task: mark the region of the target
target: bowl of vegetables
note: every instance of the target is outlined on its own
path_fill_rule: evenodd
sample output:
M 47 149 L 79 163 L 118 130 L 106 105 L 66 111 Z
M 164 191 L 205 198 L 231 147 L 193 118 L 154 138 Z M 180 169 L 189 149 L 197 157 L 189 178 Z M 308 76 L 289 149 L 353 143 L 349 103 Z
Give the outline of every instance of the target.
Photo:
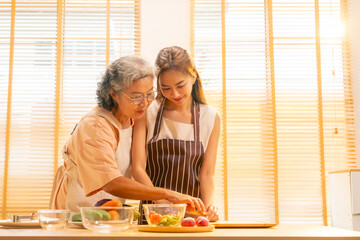
M 82 207 L 80 208 L 82 223 L 84 227 L 95 232 L 109 233 L 112 232 L 120 232 L 125 230 L 129 228 L 133 222 L 134 212 L 134 207 L 112 206 L 100 206 L 98 207 Z
M 179 226 L 181 222 L 184 217 L 186 206 L 186 204 L 143 204 L 144 213 L 148 224 L 152 226 Z

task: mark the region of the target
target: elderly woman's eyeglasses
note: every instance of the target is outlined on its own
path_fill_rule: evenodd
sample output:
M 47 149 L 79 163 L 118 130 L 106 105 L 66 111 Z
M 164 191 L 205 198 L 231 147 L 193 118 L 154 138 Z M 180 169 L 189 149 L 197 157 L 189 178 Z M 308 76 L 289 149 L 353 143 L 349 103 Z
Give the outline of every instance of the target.
M 146 96 L 147 101 L 149 102 L 153 101 L 156 97 L 157 93 L 157 91 L 153 91 L 149 93 L 148 93 L 145 95 L 140 95 L 140 94 L 132 98 L 129 96 L 124 92 L 123 93 L 126 97 L 132 101 L 134 105 L 140 105 L 144 100 Z

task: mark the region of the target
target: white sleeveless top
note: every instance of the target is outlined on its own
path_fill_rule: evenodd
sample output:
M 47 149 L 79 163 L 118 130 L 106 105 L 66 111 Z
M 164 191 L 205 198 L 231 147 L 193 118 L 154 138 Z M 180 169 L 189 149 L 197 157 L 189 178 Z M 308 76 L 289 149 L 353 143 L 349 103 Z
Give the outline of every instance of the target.
M 169 139 L 194 140 L 194 131 L 193 124 L 182 123 L 172 120 L 165 118 L 163 118 L 158 139 Z M 199 104 L 200 110 L 200 139 L 206 152 L 207 147 L 210 136 L 214 126 L 216 114 L 217 113 L 216 109 L 208 105 L 203 104 Z M 152 138 L 157 115 L 159 108 L 161 103 L 156 99 L 150 106 L 147 111 L 147 142 Z

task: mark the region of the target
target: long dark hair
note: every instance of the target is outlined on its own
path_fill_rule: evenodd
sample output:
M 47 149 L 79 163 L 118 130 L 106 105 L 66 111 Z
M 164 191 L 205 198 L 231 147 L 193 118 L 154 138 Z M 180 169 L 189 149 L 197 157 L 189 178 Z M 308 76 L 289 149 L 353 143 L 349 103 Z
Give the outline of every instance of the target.
M 195 67 L 195 65 L 193 61 L 185 49 L 177 46 L 168 47 L 164 48 L 158 53 L 155 64 L 155 69 L 156 67 L 155 73 L 157 77 L 157 88 L 159 92 L 157 99 L 163 99 L 164 97 L 160 91 L 160 86 L 159 79 L 161 74 L 167 71 L 172 70 L 176 70 L 188 75 L 195 77 L 196 79 L 192 89 L 192 96 L 195 102 L 202 104 L 206 104 L 206 101 L 202 86 L 201 80 L 198 72 Z

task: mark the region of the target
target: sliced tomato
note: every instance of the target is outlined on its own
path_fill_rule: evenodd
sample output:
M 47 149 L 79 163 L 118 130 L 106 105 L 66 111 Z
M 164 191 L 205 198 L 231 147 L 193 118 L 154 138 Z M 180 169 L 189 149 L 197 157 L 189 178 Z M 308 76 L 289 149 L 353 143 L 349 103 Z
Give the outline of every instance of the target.
M 151 223 L 154 224 L 160 222 L 163 218 L 163 216 L 162 215 L 152 211 L 150 211 L 149 214 L 149 218 Z
M 188 204 L 186 208 L 186 214 L 189 216 L 194 216 L 192 217 L 198 216 L 202 216 L 208 214 L 206 213 L 202 213 L 197 210 L 197 209 L 192 207 L 192 206 Z
M 151 211 L 150 210 L 149 215 L 150 220 L 152 217 L 155 213 L 156 212 Z

